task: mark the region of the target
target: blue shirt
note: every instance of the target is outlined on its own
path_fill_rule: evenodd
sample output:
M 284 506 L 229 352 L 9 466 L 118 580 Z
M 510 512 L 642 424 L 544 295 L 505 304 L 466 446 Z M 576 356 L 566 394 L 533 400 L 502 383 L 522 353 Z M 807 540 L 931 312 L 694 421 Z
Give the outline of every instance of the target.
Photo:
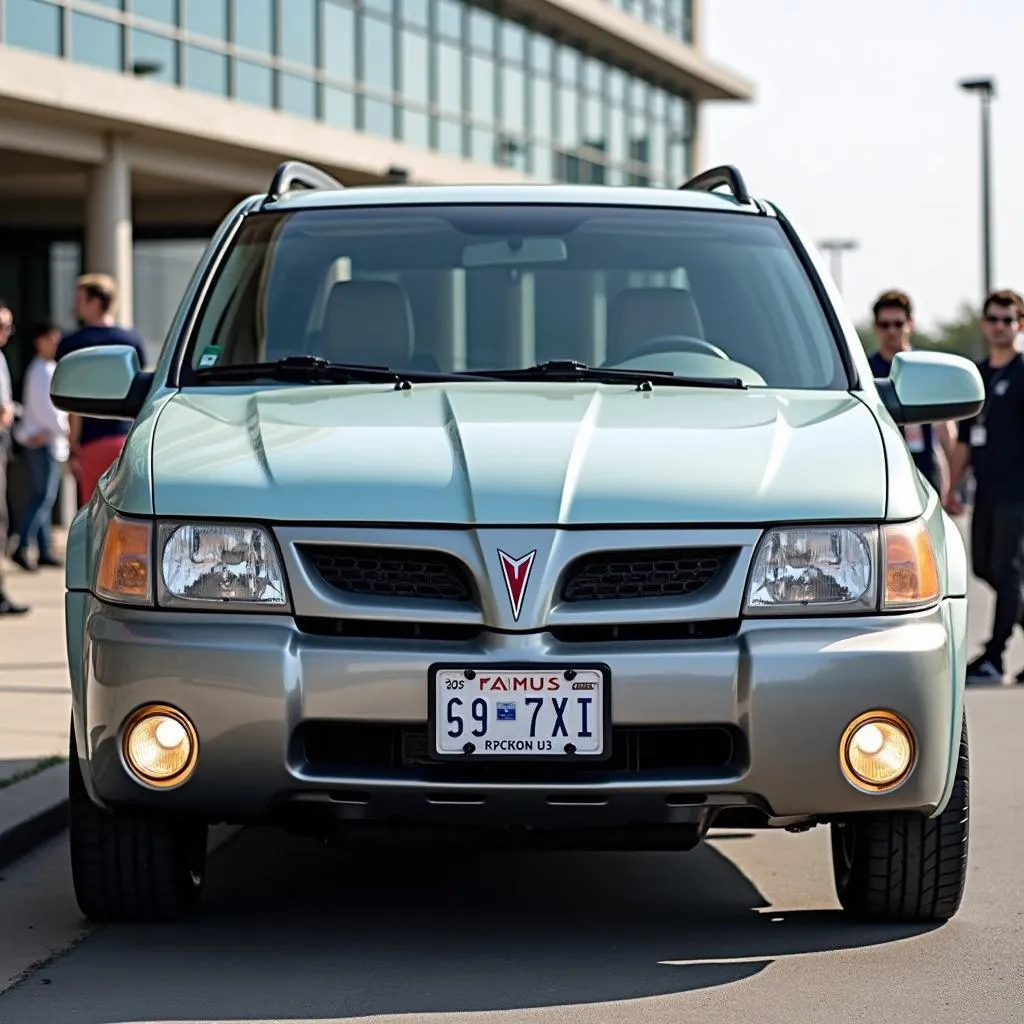
M 924 424 L 900 428 L 908 444 L 914 461 L 918 468 L 936 490 L 940 490 L 941 480 L 935 449 L 934 432 L 932 424 Z M 891 365 L 879 351 L 874 353 L 869 360 L 875 378 L 886 378 L 890 375 Z
M 57 362 L 72 352 L 94 347 L 116 345 L 130 345 L 137 350 L 141 367 L 146 365 L 146 352 L 144 342 L 135 331 L 116 326 L 97 325 L 83 327 L 63 337 L 56 352 Z M 132 420 L 123 420 L 83 417 L 79 444 L 83 445 L 104 437 L 128 434 Z

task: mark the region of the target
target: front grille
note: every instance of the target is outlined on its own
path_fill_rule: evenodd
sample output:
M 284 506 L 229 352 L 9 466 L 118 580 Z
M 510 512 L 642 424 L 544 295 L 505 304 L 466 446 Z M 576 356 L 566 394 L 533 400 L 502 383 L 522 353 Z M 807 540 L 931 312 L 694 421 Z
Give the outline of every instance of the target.
M 572 562 L 566 571 L 562 591 L 562 601 L 573 602 L 684 597 L 694 593 L 710 583 L 722 572 L 735 551 L 728 548 L 682 548 L 659 550 L 615 551 L 584 555 Z
M 401 621 L 362 619 L 338 619 L 320 616 L 297 616 L 295 622 L 301 632 L 314 636 L 343 638 L 449 642 L 470 642 L 479 637 L 483 630 L 481 625 L 439 622 Z
M 342 545 L 310 545 L 299 545 L 299 552 L 320 578 L 331 588 L 347 593 L 374 597 L 428 599 L 467 603 L 473 600 L 474 592 L 471 573 L 461 560 L 442 552 Z
M 745 736 L 733 726 L 613 726 L 611 737 L 612 756 L 603 762 L 592 761 L 533 763 L 434 762 L 429 756 L 429 734 L 423 726 L 346 722 L 307 722 L 298 728 L 294 737 L 294 752 L 314 774 L 334 775 L 384 773 L 400 779 L 415 779 L 443 783 L 467 782 L 472 783 L 497 782 L 540 783 L 584 781 L 597 775 L 633 777 L 668 773 L 679 779 L 738 774 L 747 763 Z

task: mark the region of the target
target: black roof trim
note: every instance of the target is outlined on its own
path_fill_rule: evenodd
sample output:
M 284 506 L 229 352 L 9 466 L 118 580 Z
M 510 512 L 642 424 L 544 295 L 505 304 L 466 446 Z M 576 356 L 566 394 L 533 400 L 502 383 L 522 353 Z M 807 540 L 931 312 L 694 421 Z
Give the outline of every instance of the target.
M 679 190 L 689 190 L 711 192 L 723 185 L 728 185 L 737 202 L 745 205 L 750 204 L 752 200 L 741 172 L 733 165 L 722 165 L 710 169 L 699 174 L 679 186 Z
M 299 161 L 286 161 L 278 166 L 262 204 L 261 208 L 275 201 L 296 188 L 313 190 L 322 189 L 334 190 L 344 188 L 343 184 L 332 176 L 312 165 Z

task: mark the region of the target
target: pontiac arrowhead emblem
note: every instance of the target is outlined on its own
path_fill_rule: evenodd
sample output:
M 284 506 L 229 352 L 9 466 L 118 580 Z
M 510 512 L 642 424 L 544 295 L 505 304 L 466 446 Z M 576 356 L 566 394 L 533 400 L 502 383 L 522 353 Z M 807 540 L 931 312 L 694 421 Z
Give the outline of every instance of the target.
M 537 553 L 536 549 L 517 559 L 498 548 L 498 554 L 515 622 L 518 621 L 533 563 Z

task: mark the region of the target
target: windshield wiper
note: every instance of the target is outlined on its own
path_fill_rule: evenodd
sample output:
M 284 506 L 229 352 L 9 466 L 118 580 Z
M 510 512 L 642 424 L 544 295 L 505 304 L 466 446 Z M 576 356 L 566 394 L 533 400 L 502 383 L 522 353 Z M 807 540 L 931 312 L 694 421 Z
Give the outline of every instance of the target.
M 715 378 L 676 376 L 672 371 L 656 370 L 631 370 L 597 367 L 573 360 L 552 360 L 521 369 L 491 369 L 475 371 L 483 376 L 505 380 L 557 380 L 637 383 L 637 390 L 652 390 L 655 384 L 679 387 L 702 387 L 736 389 L 747 389 L 740 378 Z
M 413 382 L 454 381 L 469 379 L 483 379 L 468 374 L 425 371 L 396 371 L 387 366 L 379 365 L 338 363 L 317 356 L 304 355 L 293 355 L 274 361 L 223 365 L 194 369 L 196 380 L 214 382 L 244 381 L 262 378 L 307 383 L 347 383 L 351 382 L 394 383 L 396 390 L 408 390 Z

